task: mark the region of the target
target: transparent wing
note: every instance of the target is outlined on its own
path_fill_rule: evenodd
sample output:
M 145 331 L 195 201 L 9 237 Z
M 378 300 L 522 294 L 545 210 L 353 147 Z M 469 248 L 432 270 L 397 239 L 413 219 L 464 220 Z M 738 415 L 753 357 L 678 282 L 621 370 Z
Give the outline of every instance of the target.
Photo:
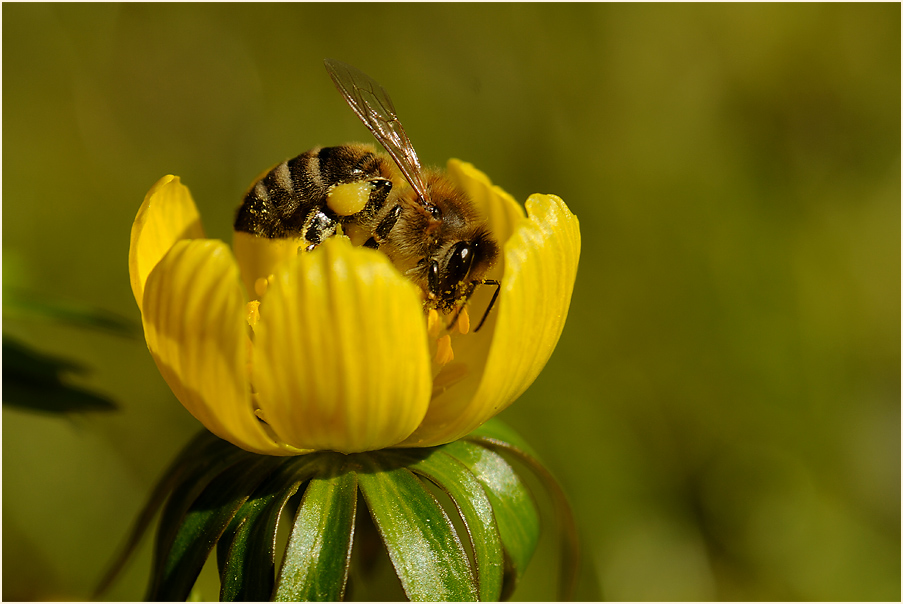
M 387 92 L 374 80 L 351 65 L 332 59 L 326 59 L 324 63 L 329 74 L 341 94 L 361 120 L 391 156 L 408 182 L 417 193 L 424 207 L 431 206 L 427 188 L 422 178 L 420 161 L 402 125 L 398 119 L 392 102 Z

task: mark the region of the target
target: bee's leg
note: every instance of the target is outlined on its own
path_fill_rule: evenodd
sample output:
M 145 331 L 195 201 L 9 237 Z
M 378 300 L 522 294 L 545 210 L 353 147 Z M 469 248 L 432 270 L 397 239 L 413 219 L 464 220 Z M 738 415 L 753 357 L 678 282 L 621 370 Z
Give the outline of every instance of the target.
M 489 313 L 493 307 L 497 299 L 500 292 L 501 283 L 497 280 L 493 279 L 485 279 L 474 283 L 484 285 L 488 285 L 497 287 L 481 320 L 474 331 L 474 333 L 478 332 L 485 322 L 489 315 Z
M 458 320 L 460 313 L 470 300 L 470 298 L 478 285 L 488 285 L 496 287 L 492 297 L 479 323 L 473 333 L 478 332 L 484 324 L 499 295 L 501 284 L 498 280 L 492 279 L 484 279 L 471 282 L 463 299 L 463 303 L 459 305 L 453 318 L 448 324 L 446 329 L 451 330 Z
M 308 220 L 308 225 L 304 233 L 304 237 L 310 244 L 305 248 L 308 252 L 313 249 L 325 239 L 335 234 L 338 223 L 337 220 L 321 210 L 317 210 Z
M 397 222 L 402 210 L 401 204 L 398 204 L 392 208 L 384 218 L 380 222 L 375 229 L 373 235 L 364 243 L 364 247 L 377 249 L 382 242 L 386 240 L 390 232 Z
M 369 205 L 376 209 L 381 208 L 385 205 L 386 200 L 392 188 L 392 181 L 388 179 L 379 177 L 370 180 L 371 188 L 368 205 Z

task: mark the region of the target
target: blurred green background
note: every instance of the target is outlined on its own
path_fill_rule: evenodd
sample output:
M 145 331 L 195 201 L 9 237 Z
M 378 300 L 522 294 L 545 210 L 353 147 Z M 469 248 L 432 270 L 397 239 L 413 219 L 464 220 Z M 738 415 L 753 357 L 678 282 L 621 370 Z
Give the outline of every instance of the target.
M 441 165 L 452 155 L 472 162 L 521 201 L 532 192 L 558 193 L 582 221 L 583 253 L 569 320 L 557 350 L 534 386 L 502 416 L 540 451 L 571 497 L 581 530 L 584 553 L 578 598 L 625 600 L 900 600 L 900 88 L 900 5 L 875 5 L 433 5 L 99 5 L 3 4 L 3 281 L 5 301 L 12 288 L 106 309 L 139 321 L 127 275 L 128 230 L 146 191 L 164 173 L 179 174 L 195 195 L 209 236 L 230 240 L 232 215 L 246 186 L 265 168 L 314 146 L 370 139 L 334 89 L 321 63 L 326 56 L 350 62 L 380 81 L 389 92 L 424 162 Z M 199 426 L 169 392 L 142 342 L 14 314 L 4 305 L 3 331 L 46 353 L 77 359 L 95 370 L 75 382 L 119 402 L 119 412 L 58 417 L 5 408 L 3 412 L 3 599 L 87 598 L 160 472 Z M 551 525 L 516 599 L 554 598 L 554 529 Z M 109 598 L 140 599 L 150 566 L 149 539 Z

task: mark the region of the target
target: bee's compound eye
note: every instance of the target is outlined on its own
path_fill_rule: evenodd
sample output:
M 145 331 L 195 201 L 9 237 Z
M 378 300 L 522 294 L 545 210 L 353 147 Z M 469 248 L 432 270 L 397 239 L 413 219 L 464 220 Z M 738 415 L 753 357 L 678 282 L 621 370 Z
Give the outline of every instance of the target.
M 439 269 L 438 262 L 434 260 L 431 260 L 428 275 L 428 285 L 429 289 L 432 294 L 439 294 Z
M 473 262 L 474 254 L 474 250 L 470 243 L 461 241 L 457 243 L 450 254 L 447 267 L 448 278 L 451 283 L 456 284 L 464 280 L 470 271 Z

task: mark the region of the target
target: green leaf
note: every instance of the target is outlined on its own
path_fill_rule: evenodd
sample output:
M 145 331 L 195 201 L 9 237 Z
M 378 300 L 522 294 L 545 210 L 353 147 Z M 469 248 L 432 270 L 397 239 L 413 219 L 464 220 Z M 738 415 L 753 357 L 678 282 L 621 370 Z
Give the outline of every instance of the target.
M 476 601 L 478 595 L 467 555 L 449 518 L 430 492 L 407 468 L 399 467 L 390 457 L 373 454 L 357 456 L 363 468 L 358 477 L 361 490 L 376 526 L 381 535 L 406 595 L 413 601 Z
M 3 311 L 4 319 L 30 317 L 59 321 L 76 326 L 97 329 L 121 336 L 140 339 L 143 331 L 140 324 L 109 311 L 89 305 L 5 287 L 3 293 Z
M 406 466 L 416 473 L 424 476 L 446 492 L 456 506 L 468 531 L 476 564 L 480 601 L 498 601 L 501 595 L 504 564 L 504 555 L 498 527 L 490 500 L 481 484 L 463 463 L 453 457 L 441 447 L 432 450 L 429 455 L 421 460 L 409 462 Z
M 279 469 L 260 485 L 251 497 L 243 504 L 218 543 L 218 560 L 220 564 L 221 589 L 220 601 L 256 601 L 269 600 L 273 592 L 275 573 L 275 542 L 280 516 L 287 502 L 297 491 L 302 483 L 310 478 L 320 465 L 318 453 L 305 456 L 285 459 Z
M 205 430 L 197 435 L 181 452 L 171 464 L 157 484 L 134 524 L 125 543 L 94 591 L 92 599 L 97 600 L 100 596 L 112 583 L 132 554 L 150 525 L 157 512 L 177 485 L 183 481 L 183 477 L 190 472 L 194 458 L 205 455 L 212 447 L 218 449 L 223 447 L 224 441 Z
M 538 460 L 540 459 L 538 455 L 526 441 L 515 431 L 496 417 L 489 420 L 466 436 L 465 440 L 473 440 L 475 437 L 485 441 L 486 439 L 497 441 L 505 446 L 506 449 L 517 449 Z
M 160 580 L 165 560 L 187 511 L 201 493 L 217 475 L 244 457 L 243 451 L 205 431 L 200 438 L 182 452 L 174 465 L 179 467 L 179 475 L 165 506 L 157 530 L 154 557 L 149 594 L 154 593 Z
M 63 374 L 72 372 L 85 373 L 85 367 L 71 360 L 43 354 L 32 349 L 24 344 L 4 335 L 2 339 L 2 355 L 3 403 L 28 410 L 55 413 L 94 411 L 108 411 L 116 409 L 116 404 L 106 398 L 91 392 L 66 384 L 63 380 Z
M 276 601 L 337 601 L 343 598 L 348 575 L 356 512 L 357 492 L 357 473 L 343 467 L 345 457 L 334 454 L 329 457 L 331 468 L 311 480 L 295 518 L 273 598 Z
M 510 454 L 526 465 L 537 477 L 551 497 L 560 531 L 561 551 L 559 582 L 559 600 L 566 601 L 571 600 L 576 589 L 577 578 L 580 556 L 579 538 L 574 517 L 566 495 L 554 476 L 541 462 L 535 453 L 519 435 L 499 420 L 494 419 L 465 437 L 464 441 Z
M 512 576 L 506 578 L 502 598 L 507 599 L 512 593 L 517 581 L 525 570 L 537 546 L 540 530 L 539 515 L 531 494 L 513 469 L 498 453 L 464 440 L 444 445 L 443 450 L 468 468 L 485 489 L 495 515 L 501 540 L 507 554 Z
M 193 459 L 188 459 L 191 468 L 182 478 L 166 505 L 159 525 L 148 600 L 184 600 L 188 595 L 206 557 L 216 540 L 228 525 L 237 510 L 260 480 L 267 476 L 259 471 L 251 472 L 261 460 L 272 459 L 251 454 L 219 439 Z M 201 557 L 200 566 L 195 563 Z

